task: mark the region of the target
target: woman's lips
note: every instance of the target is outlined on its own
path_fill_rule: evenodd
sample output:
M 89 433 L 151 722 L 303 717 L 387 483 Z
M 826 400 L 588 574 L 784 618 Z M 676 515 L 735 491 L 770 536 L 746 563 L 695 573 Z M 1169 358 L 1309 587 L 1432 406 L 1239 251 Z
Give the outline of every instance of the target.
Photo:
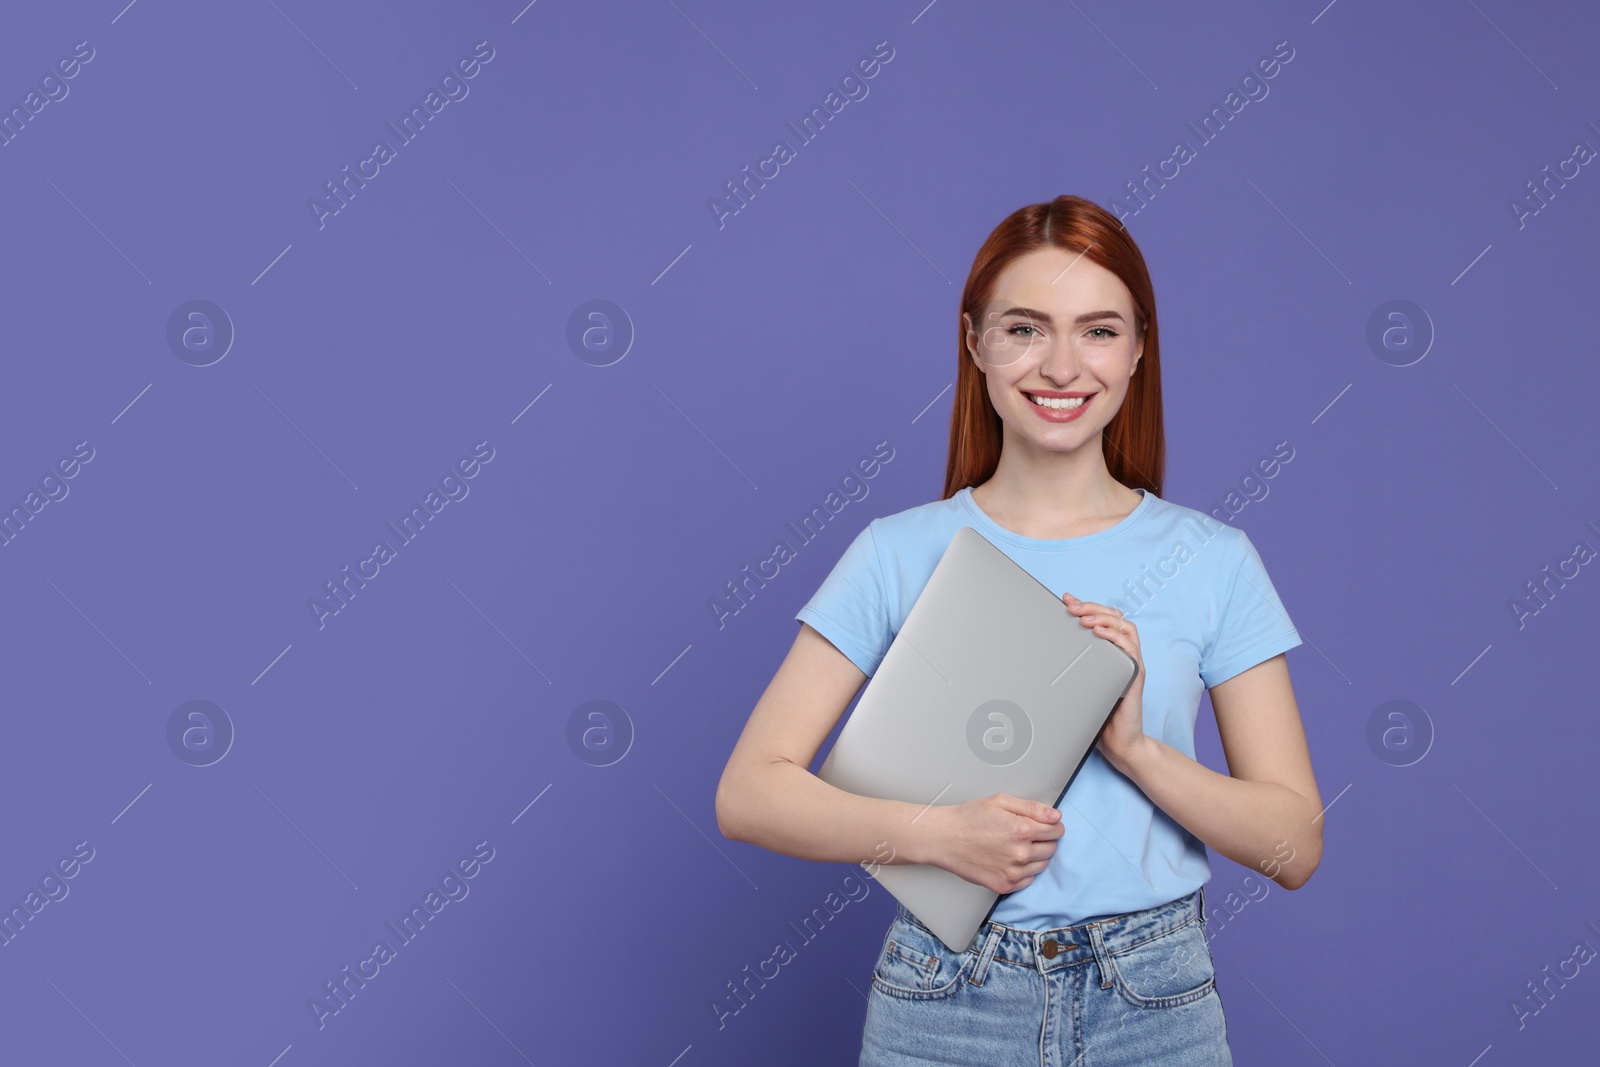
M 1083 400 L 1077 407 L 1064 410 L 1048 408 L 1035 403 L 1029 396 L 1027 400 L 1028 406 L 1034 410 L 1038 415 L 1048 421 L 1055 423 L 1063 423 L 1073 421 L 1082 415 L 1097 394 L 1092 394 Z

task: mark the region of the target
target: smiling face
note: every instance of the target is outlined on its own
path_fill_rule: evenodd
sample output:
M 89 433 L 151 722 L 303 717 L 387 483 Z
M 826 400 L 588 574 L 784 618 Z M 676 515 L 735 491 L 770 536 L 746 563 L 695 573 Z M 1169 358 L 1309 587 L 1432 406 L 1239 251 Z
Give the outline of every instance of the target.
M 1120 408 L 1143 348 L 1131 295 L 1117 275 L 1075 252 L 1054 248 L 1033 251 L 1011 262 L 1001 274 L 978 322 L 964 313 L 968 353 L 985 376 L 988 394 L 1003 423 L 1007 445 L 1017 438 L 1048 451 L 1072 451 L 1086 443 L 1095 442 Z

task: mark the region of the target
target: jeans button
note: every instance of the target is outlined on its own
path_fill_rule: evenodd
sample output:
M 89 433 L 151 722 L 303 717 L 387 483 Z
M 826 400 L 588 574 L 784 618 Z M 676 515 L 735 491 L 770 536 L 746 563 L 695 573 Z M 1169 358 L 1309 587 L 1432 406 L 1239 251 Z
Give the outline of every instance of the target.
M 1048 959 L 1052 959 L 1057 955 L 1060 950 L 1060 946 L 1058 942 L 1054 940 L 1049 940 L 1044 942 L 1041 951 L 1042 955 Z

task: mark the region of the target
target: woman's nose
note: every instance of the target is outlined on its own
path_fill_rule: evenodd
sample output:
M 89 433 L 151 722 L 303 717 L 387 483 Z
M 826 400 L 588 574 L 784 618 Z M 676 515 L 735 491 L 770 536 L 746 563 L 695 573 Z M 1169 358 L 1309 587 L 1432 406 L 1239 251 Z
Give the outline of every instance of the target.
M 1076 377 L 1079 367 L 1079 359 L 1078 354 L 1070 342 L 1060 342 L 1052 340 L 1042 351 L 1040 358 L 1040 373 L 1055 380 L 1066 381 Z

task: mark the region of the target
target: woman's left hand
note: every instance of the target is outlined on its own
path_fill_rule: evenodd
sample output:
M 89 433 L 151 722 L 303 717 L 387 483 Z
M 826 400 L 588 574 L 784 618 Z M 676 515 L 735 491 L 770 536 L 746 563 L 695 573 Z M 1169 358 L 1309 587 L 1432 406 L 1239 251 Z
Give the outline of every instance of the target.
M 1124 697 L 1099 734 L 1096 744 L 1103 756 L 1120 771 L 1124 769 L 1130 756 L 1147 738 L 1143 728 L 1142 695 L 1145 674 L 1137 627 L 1118 612 L 1102 604 L 1080 600 L 1068 592 L 1062 597 L 1071 613 L 1099 636 L 1115 644 L 1136 661 L 1137 672 Z

